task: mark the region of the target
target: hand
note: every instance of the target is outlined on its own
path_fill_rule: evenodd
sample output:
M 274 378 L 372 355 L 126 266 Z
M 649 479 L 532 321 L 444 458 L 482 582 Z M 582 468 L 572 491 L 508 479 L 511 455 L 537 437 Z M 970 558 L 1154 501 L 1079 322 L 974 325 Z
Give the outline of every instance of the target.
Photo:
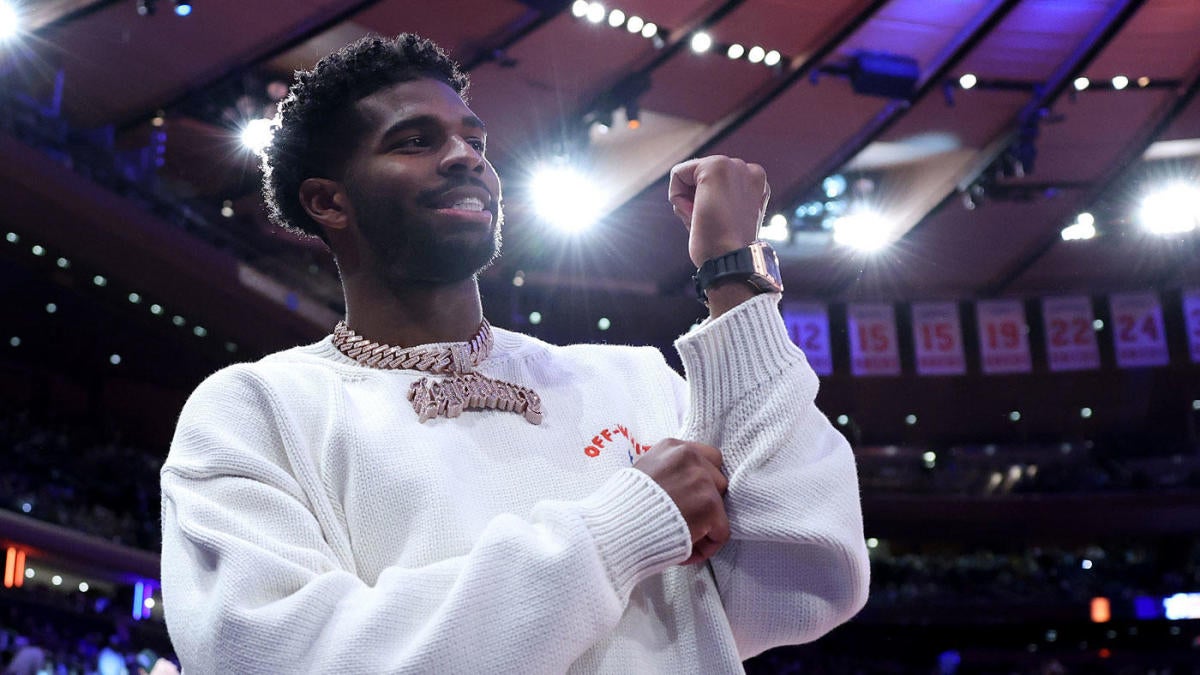
M 709 156 L 680 163 L 671 169 L 668 198 L 676 214 L 689 230 L 689 255 L 697 268 L 707 260 L 747 245 L 756 238 L 770 195 L 770 189 L 763 166 L 724 156 Z
M 722 457 L 719 450 L 709 445 L 668 438 L 657 443 L 635 463 L 633 467 L 646 473 L 662 487 L 676 504 L 688 525 L 693 545 L 692 555 L 682 564 L 700 563 L 714 555 L 730 539 L 730 528 L 723 501 L 728 482 L 721 471 Z

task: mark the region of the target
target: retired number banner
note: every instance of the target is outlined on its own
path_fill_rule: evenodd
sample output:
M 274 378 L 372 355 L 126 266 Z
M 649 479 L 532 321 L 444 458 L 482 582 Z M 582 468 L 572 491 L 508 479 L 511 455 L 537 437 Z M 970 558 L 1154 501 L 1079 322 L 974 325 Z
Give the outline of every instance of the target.
M 1054 372 L 1096 369 L 1100 366 L 1099 348 L 1093 324 L 1094 320 L 1091 301 L 1087 296 L 1044 297 L 1042 307 L 1049 370 Z
M 852 303 L 847 306 L 848 337 L 850 344 L 852 374 L 858 376 L 874 376 L 899 375 L 901 370 L 893 305 L 880 303 Z
M 1183 309 L 1188 339 L 1189 349 L 1191 360 L 1195 363 L 1200 363 L 1200 289 L 1191 289 L 1184 292 L 1183 297 Z
M 1032 360 L 1028 340 L 1028 330 L 1023 302 L 1019 300 L 984 300 L 976 302 L 976 310 L 981 356 L 981 366 L 984 374 L 1026 373 L 1032 371 Z
M 1112 294 L 1110 301 L 1113 323 L 1113 335 L 1117 364 L 1122 368 L 1161 366 L 1170 362 L 1163 326 L 1161 306 L 1157 295 L 1151 292 Z
M 959 375 L 965 373 L 966 367 L 961 327 L 956 302 L 917 302 L 912 304 L 913 330 L 917 373 L 921 375 Z
M 828 316 L 825 306 L 818 303 L 802 303 L 786 302 L 783 307 L 783 316 L 791 341 L 802 349 L 810 365 L 818 375 L 832 375 L 833 367 Z

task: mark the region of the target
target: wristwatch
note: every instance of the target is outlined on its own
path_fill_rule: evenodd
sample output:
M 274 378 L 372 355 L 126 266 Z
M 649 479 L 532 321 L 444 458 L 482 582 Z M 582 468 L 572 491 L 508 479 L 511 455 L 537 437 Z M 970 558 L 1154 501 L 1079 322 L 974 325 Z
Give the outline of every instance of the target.
M 706 290 L 719 280 L 731 279 L 744 280 L 761 292 L 782 292 L 783 287 L 776 253 L 769 243 L 758 239 L 747 246 L 708 260 L 697 270 L 693 277 L 698 298 L 703 303 L 707 304 Z

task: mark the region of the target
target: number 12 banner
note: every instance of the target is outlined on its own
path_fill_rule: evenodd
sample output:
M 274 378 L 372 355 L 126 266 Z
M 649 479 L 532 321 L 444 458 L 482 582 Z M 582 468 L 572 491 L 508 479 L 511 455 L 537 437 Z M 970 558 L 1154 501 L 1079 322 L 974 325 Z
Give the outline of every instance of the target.
M 1200 288 L 1187 290 L 1183 294 L 1183 309 L 1191 359 L 1195 363 L 1200 363 Z
M 1053 372 L 1097 369 L 1100 365 L 1099 349 L 1093 325 L 1094 317 L 1090 299 L 1085 296 L 1044 297 L 1042 307 L 1049 369 Z
M 901 370 L 893 305 L 878 303 L 852 304 L 847 305 L 847 316 L 851 358 L 851 373 L 856 376 L 899 375 Z
M 1157 294 L 1150 292 L 1135 293 L 1115 294 L 1110 297 L 1110 303 L 1114 325 L 1113 332 L 1117 364 L 1122 368 L 1166 365 L 1170 361 L 1163 326 L 1161 306 Z
M 959 375 L 966 373 L 966 367 L 961 327 L 956 302 L 917 302 L 912 304 L 913 330 L 917 373 L 921 375 Z
M 977 320 L 981 353 L 981 364 L 984 374 L 1025 373 L 1032 371 L 1032 361 L 1028 338 L 1028 331 L 1023 302 L 1019 300 L 981 300 L 976 303 Z
M 810 365 L 818 375 L 832 375 L 833 369 L 828 315 L 825 306 L 817 303 L 806 303 L 786 302 L 783 307 L 783 316 L 791 341 L 802 349 Z

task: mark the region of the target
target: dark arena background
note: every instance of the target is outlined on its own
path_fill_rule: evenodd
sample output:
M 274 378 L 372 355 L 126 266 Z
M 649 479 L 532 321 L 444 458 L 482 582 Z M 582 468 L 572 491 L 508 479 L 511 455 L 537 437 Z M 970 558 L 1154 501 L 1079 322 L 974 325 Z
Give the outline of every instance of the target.
M 335 266 L 323 247 L 270 226 L 259 196 L 257 154 L 293 72 L 361 34 L 415 32 L 439 41 L 471 74 L 470 106 L 488 123 L 489 153 L 508 190 L 503 258 L 480 278 L 491 322 L 557 343 L 588 341 L 657 345 L 677 364 L 670 342 L 705 314 L 692 291 L 685 233 L 666 202 L 666 171 L 688 157 L 723 153 L 763 164 L 774 189 L 762 235 L 776 243 L 787 289 L 781 311 L 823 382 L 818 405 L 851 441 L 858 459 L 873 577 L 869 604 L 855 619 L 814 644 L 773 650 L 746 663 L 750 673 L 1200 674 L 1200 2 L 1193 0 L 622 0 L 612 3 L 549 0 L 5 0 L 0 6 L 0 535 L 5 561 L 0 620 L 4 664 L 42 650 L 44 673 L 116 673 L 172 656 L 158 583 L 159 473 L 181 405 L 201 379 L 222 366 L 322 338 L 344 311 Z

